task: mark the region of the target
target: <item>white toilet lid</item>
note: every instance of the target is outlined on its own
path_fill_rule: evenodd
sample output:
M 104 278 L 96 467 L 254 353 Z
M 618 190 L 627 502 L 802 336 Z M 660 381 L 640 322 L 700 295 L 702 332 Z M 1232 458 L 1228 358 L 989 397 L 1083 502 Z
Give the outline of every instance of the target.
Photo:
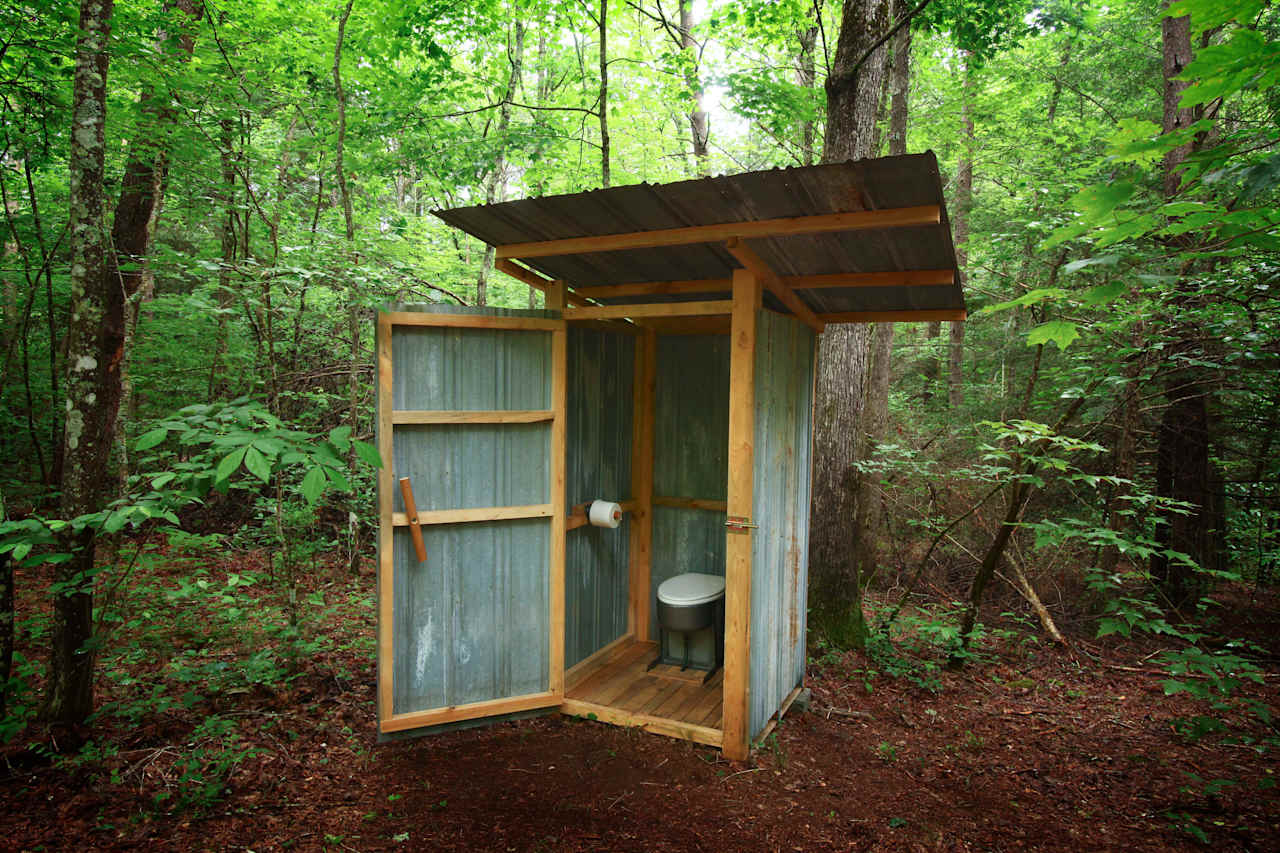
M 713 601 L 723 596 L 725 588 L 725 577 L 700 573 L 685 573 L 671 578 L 663 582 L 658 588 L 658 600 L 665 604 L 675 606 L 693 606 Z

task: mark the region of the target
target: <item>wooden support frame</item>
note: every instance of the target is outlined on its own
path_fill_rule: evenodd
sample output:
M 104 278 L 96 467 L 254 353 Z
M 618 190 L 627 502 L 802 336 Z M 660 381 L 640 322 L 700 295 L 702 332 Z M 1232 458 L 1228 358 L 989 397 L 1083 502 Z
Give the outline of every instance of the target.
M 425 312 L 382 312 L 380 316 L 385 316 L 391 325 L 439 327 L 547 331 L 553 331 L 562 328 L 563 320 L 549 318 L 463 314 L 436 314 Z
M 507 244 L 495 247 L 497 259 L 530 258 L 718 242 L 733 238 L 756 238 L 937 224 L 941 222 L 941 208 L 937 205 L 922 206 L 737 222 L 618 234 Z
M 826 323 L 863 323 L 886 322 L 963 322 L 966 318 L 966 309 L 937 309 L 874 311 L 857 311 L 819 315 L 819 319 Z
M 378 451 L 384 463 L 378 474 L 378 508 L 380 518 L 391 522 L 378 525 L 378 674 L 377 707 L 379 731 L 384 734 L 483 717 L 556 707 L 564 700 L 564 616 L 565 514 L 552 509 L 564 505 L 565 482 L 567 327 L 562 319 L 481 315 L 379 311 L 376 322 Z M 410 526 L 416 534 L 421 525 L 445 524 L 547 517 L 551 526 L 549 572 L 548 691 L 398 714 L 394 713 L 394 578 L 393 529 L 398 526 Z M 407 512 L 393 512 L 394 426 L 540 422 L 551 423 L 550 502 L 539 505 L 471 508 L 417 512 L 409 493 L 404 494 Z M 551 410 L 435 411 L 393 409 L 392 328 L 397 325 L 407 326 L 552 332 Z M 547 305 L 562 311 L 567 292 L 563 282 L 552 282 Z
M 390 733 L 428 726 L 438 725 L 485 716 L 491 716 L 545 708 L 554 708 L 558 703 L 559 696 L 553 692 L 542 692 L 506 698 L 451 706 L 424 711 L 390 715 L 380 720 L 381 733 Z
M 727 315 L 731 312 L 732 302 L 728 300 L 711 301 L 638 303 L 594 307 L 566 309 L 564 313 L 565 319 L 570 321 L 636 318 L 675 317 Z
M 758 314 L 761 298 L 761 282 L 749 269 L 734 272 L 730 365 L 730 395 L 728 458 L 727 511 L 729 515 L 750 519 L 753 513 L 754 451 L 755 362 Z M 726 603 L 724 653 L 723 716 L 723 753 L 732 760 L 745 760 L 749 753 L 750 625 L 753 532 L 747 528 L 726 532 Z
M 651 567 L 653 516 L 654 453 L 657 361 L 657 333 L 647 328 L 645 334 L 636 340 L 633 373 L 633 419 L 631 464 L 632 496 L 635 506 L 630 526 L 629 569 L 628 633 L 639 641 L 648 641 L 650 632 Z
M 720 747 L 724 742 L 724 735 L 721 730 L 648 715 L 575 699 L 566 699 L 561 705 L 561 711 L 566 714 L 592 718 L 598 721 L 622 727 L 637 727 L 649 732 L 679 739 Z
M 530 286 L 544 293 L 554 285 L 554 281 L 546 278 L 508 259 L 497 259 L 494 265 L 495 269 Z M 568 292 L 565 297 L 567 303 L 573 305 L 589 305 L 588 300 Z
M 399 485 L 405 509 L 404 515 L 410 530 L 413 543 L 419 563 L 426 561 L 427 554 L 421 530 L 421 524 L 417 511 L 410 478 L 402 476 L 399 480 Z
M 726 242 L 726 249 L 788 308 L 803 322 L 819 334 L 823 331 L 823 324 L 815 314 L 753 249 L 740 239 L 734 238 Z
M 652 498 L 652 503 L 656 506 L 675 508 L 704 510 L 718 512 L 727 512 L 727 501 L 720 500 L 665 496 L 661 496 Z
M 510 520 L 533 518 L 551 518 L 554 514 L 552 503 L 532 505 L 452 509 L 447 510 L 420 511 L 416 513 L 419 525 L 425 526 Z M 412 524 L 405 513 L 393 512 L 391 516 L 393 526 L 404 526 Z
M 552 333 L 551 409 L 554 415 L 551 428 L 550 501 L 554 511 L 551 517 L 550 544 L 550 577 L 549 590 L 550 618 L 549 685 L 551 693 L 563 701 L 565 670 L 565 581 L 567 542 L 566 513 L 567 371 L 567 330 L 563 322 Z M 557 279 L 546 290 L 547 309 L 564 312 L 568 293 L 565 282 Z
M 444 410 L 396 410 L 391 412 L 391 423 L 395 425 L 438 425 L 461 424 L 524 424 L 551 421 L 554 417 L 554 412 L 550 410 L 500 410 L 496 411 Z

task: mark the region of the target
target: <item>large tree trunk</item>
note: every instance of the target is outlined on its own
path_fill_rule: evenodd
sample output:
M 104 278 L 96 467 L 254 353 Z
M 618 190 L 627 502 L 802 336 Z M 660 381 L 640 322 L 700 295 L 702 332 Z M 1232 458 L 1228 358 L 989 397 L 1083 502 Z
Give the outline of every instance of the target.
M 1168 402 L 1157 433 L 1156 494 L 1191 505 L 1185 514 L 1163 514 L 1156 528 L 1156 539 L 1162 547 L 1151 559 L 1150 569 L 1172 606 L 1187 604 L 1203 592 L 1194 568 L 1164 556 L 1167 548 L 1189 555 L 1200 567 L 1217 568 L 1221 527 L 1220 500 L 1210 452 L 1209 401 L 1213 379 L 1202 366 L 1185 366 L 1167 371 L 1165 397 Z M 1179 108 L 1178 102 L 1189 81 L 1176 79 L 1193 58 L 1189 16 L 1162 19 L 1163 93 L 1163 131 L 1168 132 L 1190 126 L 1199 116 L 1194 108 Z M 1192 277 L 1193 264 L 1188 263 L 1171 299 L 1173 349 L 1165 357 L 1199 357 L 1199 345 L 1193 342 L 1205 335 L 1193 318 L 1200 305 L 1197 289 Z M 1178 195 L 1184 163 L 1197 144 L 1194 140 L 1165 154 L 1163 189 L 1169 199 Z
M 123 354 L 126 291 L 119 285 L 106 287 L 108 267 L 103 191 L 108 46 L 113 0 L 81 0 L 73 86 L 69 215 L 71 235 L 71 317 L 67 343 L 66 420 L 62 451 L 64 472 L 61 514 L 68 519 L 100 510 L 109 497 L 112 485 L 108 470 L 120 396 L 119 362 Z M 53 724 L 72 725 L 83 723 L 93 709 L 94 654 L 88 646 L 92 637 L 94 533 L 87 527 L 77 533 L 67 528 L 60 545 L 74 556 L 57 566 L 55 578 L 61 589 L 53 598 L 54 623 L 43 716 Z
M 861 443 L 864 384 L 869 355 L 870 334 L 867 325 L 835 325 L 824 331 L 819 343 L 810 560 L 815 620 L 818 629 L 839 645 L 859 646 L 865 641 L 866 627 L 861 605 L 863 578 L 870 567 L 858 565 L 857 526 L 848 522 L 856 515 L 857 486 L 850 473 Z M 824 163 L 868 157 L 872 152 L 875 123 L 885 67 L 885 47 L 866 53 L 887 26 L 889 0 L 845 0 L 842 25 L 831 75 L 827 82 L 827 123 L 824 141 Z

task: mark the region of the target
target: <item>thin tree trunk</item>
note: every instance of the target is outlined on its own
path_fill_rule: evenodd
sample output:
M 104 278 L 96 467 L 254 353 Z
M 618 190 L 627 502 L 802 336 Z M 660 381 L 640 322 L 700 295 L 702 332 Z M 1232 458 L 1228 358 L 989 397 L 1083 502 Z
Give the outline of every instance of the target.
M 800 31 L 797 35 L 799 46 L 796 68 L 796 83 L 807 90 L 813 89 L 816 79 L 815 50 L 819 29 L 816 23 Z M 816 156 L 815 145 L 816 123 L 812 118 L 801 123 L 801 159 L 804 166 L 813 165 Z M 816 4 L 815 15 L 820 13 L 820 4 Z
M 220 263 L 215 301 L 219 309 L 209 384 L 209 399 L 213 400 L 224 395 L 228 384 L 228 370 L 225 360 L 228 348 L 229 316 L 235 300 L 231 285 L 232 269 L 236 259 L 237 249 L 235 222 L 236 177 L 233 159 L 233 118 L 222 118 L 220 122 L 220 184 L 217 196 L 222 208 L 217 227 L 220 245 Z
M 858 647 L 865 643 L 866 625 L 861 603 L 863 579 L 869 567 L 858 565 L 857 526 L 848 523 L 856 511 L 857 486 L 850 478 L 852 464 L 857 458 L 863 424 L 864 379 L 868 363 L 870 335 L 866 325 L 834 325 L 824 332 L 819 342 L 810 551 L 811 578 L 816 626 L 838 645 Z M 869 157 L 885 67 L 885 47 L 872 51 L 859 67 L 854 65 L 887 27 L 888 0 L 845 0 L 842 25 L 833 66 L 826 85 L 828 107 L 823 159 L 827 163 Z
M 608 71 L 607 26 L 608 0 L 600 0 L 598 17 L 599 77 L 598 116 L 601 144 L 601 162 L 602 188 L 611 186 L 610 139 L 608 124 Z
M 103 195 L 108 47 L 113 0 L 81 0 L 73 84 L 69 215 L 71 235 L 71 320 L 68 332 L 66 419 L 63 444 L 64 471 L 61 514 L 69 519 L 99 510 L 110 496 L 109 460 L 120 396 L 119 357 L 124 339 L 124 293 L 121 287 L 106 287 L 108 265 Z M 62 586 L 53 603 L 54 621 L 48 677 L 42 715 L 47 721 L 64 726 L 82 724 L 93 710 L 94 653 L 87 647 L 92 637 L 94 533 L 88 526 L 77 532 L 68 526 L 60 544 L 73 558 L 56 566 L 55 580 Z
M 965 61 L 962 107 L 962 131 L 963 147 L 958 167 L 955 211 L 952 217 L 956 247 L 957 263 L 963 283 L 967 277 L 968 269 L 968 246 L 970 210 L 972 206 L 973 172 L 973 159 L 975 147 L 974 126 L 972 115 L 973 87 L 973 75 L 967 57 Z M 963 362 L 964 348 L 964 321 L 954 321 L 950 324 L 949 349 L 948 404 L 953 409 L 962 405 L 964 388 Z
M 14 569 L 10 552 L 0 553 L 0 720 L 5 718 L 11 674 L 15 635 L 15 604 Z M 5 508 L 4 494 L 0 491 L 0 523 L 8 520 Z
M 708 151 L 709 135 L 709 122 L 707 113 L 703 109 L 703 89 L 699 73 L 700 51 L 693 34 L 695 25 L 691 0 L 679 0 L 679 49 L 687 55 L 685 81 L 693 95 L 693 106 L 688 115 L 696 175 L 705 176 L 710 174 Z
M 507 86 L 500 106 L 496 132 L 498 139 L 497 152 L 494 165 L 486 180 L 486 203 L 491 204 L 505 200 L 508 177 L 506 152 L 508 143 L 507 139 L 510 122 L 510 105 L 522 84 L 524 26 L 522 21 L 513 21 L 513 33 L 508 45 L 508 56 L 510 68 Z M 477 278 L 477 289 L 476 306 L 487 306 L 487 285 L 494 266 L 496 254 L 493 246 L 486 246 Z
M 338 128 L 335 149 L 335 171 L 343 210 L 346 238 L 348 242 L 354 241 L 354 217 L 352 203 L 344 164 L 346 128 L 346 96 L 341 77 L 341 59 L 346 26 L 353 7 L 354 0 L 347 0 L 339 21 L 338 32 L 335 44 L 332 74 L 334 82 L 338 113 Z

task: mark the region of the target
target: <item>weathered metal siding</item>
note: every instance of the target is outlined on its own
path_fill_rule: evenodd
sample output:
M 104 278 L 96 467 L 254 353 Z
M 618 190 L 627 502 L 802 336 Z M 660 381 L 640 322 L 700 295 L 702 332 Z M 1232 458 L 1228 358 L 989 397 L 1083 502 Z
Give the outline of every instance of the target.
M 755 397 L 753 521 L 760 526 L 752 532 L 752 567 L 750 653 L 750 736 L 758 734 L 788 695 L 802 681 L 805 663 L 806 596 L 812 390 L 814 335 L 803 323 L 763 310 L 759 315 L 755 375 Z
M 654 496 L 694 498 L 722 501 L 726 499 L 728 447 L 729 340 L 727 336 L 662 336 L 658 337 L 655 415 Z M 688 571 L 725 575 L 725 513 L 706 510 L 654 507 L 651 591 L 654 596 L 663 580 Z M 657 638 L 656 608 L 652 608 L 650 635 Z
M 623 501 L 631 496 L 632 396 L 635 337 L 588 328 L 572 327 L 568 331 L 567 354 L 568 400 L 567 423 L 566 497 L 569 507 L 596 499 Z M 568 532 L 566 554 L 565 665 L 569 668 L 626 632 L 628 611 L 629 515 L 616 530 L 587 525 Z
M 415 559 L 407 530 L 398 528 L 393 536 L 393 714 L 548 690 L 549 684 L 549 522 L 546 518 L 422 527 L 429 560 L 421 564 Z M 551 341 L 549 332 L 482 330 L 397 326 L 392 331 L 393 409 L 477 410 L 550 408 Z M 410 476 L 419 510 L 533 504 L 549 501 L 549 424 L 393 426 L 392 477 Z M 394 309 L 510 316 L 551 316 L 547 312 L 399 305 Z M 394 511 L 403 511 L 401 496 L 394 489 Z

